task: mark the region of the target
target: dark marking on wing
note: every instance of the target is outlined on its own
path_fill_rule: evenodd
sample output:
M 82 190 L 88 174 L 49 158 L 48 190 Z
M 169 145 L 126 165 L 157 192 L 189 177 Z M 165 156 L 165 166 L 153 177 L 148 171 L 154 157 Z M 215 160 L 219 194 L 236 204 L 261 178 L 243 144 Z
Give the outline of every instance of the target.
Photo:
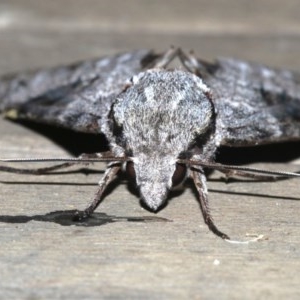
M 214 104 L 217 111 L 217 126 L 220 144 L 230 146 L 240 146 L 264 144 L 285 141 L 300 140 L 300 74 L 298 73 L 285 70 L 278 70 L 266 67 L 258 64 L 232 59 L 220 59 L 214 64 L 210 64 L 199 60 L 199 72 L 206 83 L 212 90 Z
M 36 121 L 65 127 L 84 132 L 101 132 L 101 123 L 105 122 L 113 101 L 116 97 L 123 89 L 127 81 L 134 75 L 142 71 L 145 66 L 157 57 L 149 50 L 139 50 L 113 56 L 105 57 L 96 60 L 88 61 L 66 67 L 61 67 L 33 72 L 3 77 L 0 82 L 0 111 L 5 111 L 13 115 L 20 119 L 28 119 Z

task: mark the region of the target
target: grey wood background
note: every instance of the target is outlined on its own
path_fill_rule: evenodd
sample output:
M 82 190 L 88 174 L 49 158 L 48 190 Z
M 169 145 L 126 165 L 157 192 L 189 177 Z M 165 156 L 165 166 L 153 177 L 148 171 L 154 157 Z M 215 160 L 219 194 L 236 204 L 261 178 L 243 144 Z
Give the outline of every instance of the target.
M 79 226 L 70 222 L 71 210 L 84 208 L 94 192 L 101 173 L 86 175 L 77 172 L 38 177 L 0 173 L 1 205 L 0 232 L 0 299 L 300 299 L 300 262 L 299 181 L 296 179 L 271 183 L 238 181 L 225 185 L 217 172 L 209 183 L 210 200 L 216 224 L 234 239 L 247 240 L 246 233 L 263 234 L 264 238 L 259 242 L 246 245 L 229 244 L 213 235 L 204 224 L 195 196 L 189 186 L 183 193 L 174 195 L 165 209 L 154 215 L 141 207 L 137 197 L 129 191 L 125 181 L 119 182 L 103 202 L 90 226 Z M 171 44 L 193 50 L 203 59 L 212 59 L 217 56 L 231 56 L 260 62 L 279 67 L 300 70 L 300 6 L 297 0 L 210 1 L 122 0 L 99 1 L 93 0 L 25 0 L 0 0 L 0 74 L 68 63 L 78 60 L 140 48 L 167 49 Z M 47 137 L 28 128 L 0 119 L 0 157 L 54 156 L 69 155 L 68 151 Z M 262 162 L 254 165 L 271 169 L 300 170 L 296 160 L 288 164 L 277 162 L 271 163 Z M 295 149 L 300 144 L 288 145 L 285 150 Z M 268 148 L 271 155 L 278 148 Z M 73 143 L 81 144 L 74 136 Z M 78 146 L 84 149 L 84 143 Z

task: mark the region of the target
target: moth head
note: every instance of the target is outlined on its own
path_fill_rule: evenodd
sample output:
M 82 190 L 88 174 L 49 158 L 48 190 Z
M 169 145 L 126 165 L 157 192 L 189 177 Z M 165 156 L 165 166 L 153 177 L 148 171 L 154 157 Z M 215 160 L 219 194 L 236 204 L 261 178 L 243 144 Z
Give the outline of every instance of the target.
M 185 178 L 187 169 L 185 165 L 181 164 L 170 164 L 167 157 L 165 158 L 150 161 L 147 157 L 144 157 L 145 161 L 140 161 L 144 159 L 140 155 L 138 158 L 134 158 L 134 161 L 130 161 L 126 163 L 126 169 L 127 177 L 135 181 L 139 189 L 143 201 L 151 210 L 156 211 L 164 202 L 167 196 L 168 192 L 172 187 L 177 185 L 182 182 Z
M 209 90 L 200 78 L 190 73 L 178 70 L 170 71 L 158 69 L 154 69 L 141 73 L 133 78 L 129 87 L 119 96 L 112 109 L 113 127 L 115 138 L 115 144 L 123 149 L 125 155 L 131 157 L 132 162 L 126 165 L 132 175 L 133 173 L 144 203 L 153 210 L 157 210 L 164 202 L 172 186 L 185 178 L 186 168 L 177 164 L 177 159 L 181 157 L 188 158 L 193 155 L 196 148 L 201 151 L 198 144 L 204 143 L 209 137 L 214 127 L 214 109 L 209 97 Z

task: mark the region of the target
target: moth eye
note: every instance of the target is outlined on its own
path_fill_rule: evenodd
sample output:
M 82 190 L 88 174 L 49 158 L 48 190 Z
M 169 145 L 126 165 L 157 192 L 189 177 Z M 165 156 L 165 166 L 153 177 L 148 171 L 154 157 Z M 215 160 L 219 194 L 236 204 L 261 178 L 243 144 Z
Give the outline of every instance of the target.
M 172 182 L 173 186 L 175 186 L 179 184 L 184 180 L 186 173 L 187 170 L 186 165 L 182 164 L 176 164 L 176 168 L 174 173 L 172 177 Z
M 127 177 L 135 181 L 136 177 L 136 175 L 134 167 L 134 163 L 130 161 L 126 163 L 126 173 Z

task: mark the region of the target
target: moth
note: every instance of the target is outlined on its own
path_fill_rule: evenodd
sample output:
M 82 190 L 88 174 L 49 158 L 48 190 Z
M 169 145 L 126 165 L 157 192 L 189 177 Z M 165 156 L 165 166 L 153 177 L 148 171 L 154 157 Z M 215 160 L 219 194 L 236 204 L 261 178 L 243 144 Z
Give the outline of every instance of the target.
M 76 219 L 81 220 L 89 217 L 100 203 L 104 191 L 122 169 L 128 177 L 134 180 L 144 203 L 150 210 L 156 211 L 165 203 L 169 190 L 189 177 L 193 180 L 198 193 L 198 198 L 205 223 L 212 232 L 224 239 L 230 238 L 217 228 L 210 213 L 204 168 L 210 168 L 219 170 L 227 175 L 271 177 L 271 175 L 296 176 L 300 174 L 284 172 L 271 172 L 243 167 L 222 165 L 215 162 L 215 155 L 218 148 L 223 145 L 237 147 L 296 140 L 300 140 L 300 75 L 291 71 L 274 69 L 261 65 L 234 59 L 219 59 L 212 63 L 197 58 L 191 53 L 187 54 L 178 48 L 172 48 L 161 55 L 149 50 L 139 50 L 88 61 L 69 66 L 18 74 L 1 78 L 0 83 L 0 110 L 7 115 L 60 126 L 83 132 L 103 133 L 109 141 L 111 151 L 105 153 L 85 154 L 76 159 L 63 159 L 64 163 L 43 169 L 25 170 L 1 166 L 0 171 L 18 172 L 36 174 L 66 167 L 79 162 L 89 162 L 97 160 L 109 162 L 94 199 L 83 212 L 76 212 Z M 173 69 L 167 67 L 176 57 L 180 62 L 182 67 Z

